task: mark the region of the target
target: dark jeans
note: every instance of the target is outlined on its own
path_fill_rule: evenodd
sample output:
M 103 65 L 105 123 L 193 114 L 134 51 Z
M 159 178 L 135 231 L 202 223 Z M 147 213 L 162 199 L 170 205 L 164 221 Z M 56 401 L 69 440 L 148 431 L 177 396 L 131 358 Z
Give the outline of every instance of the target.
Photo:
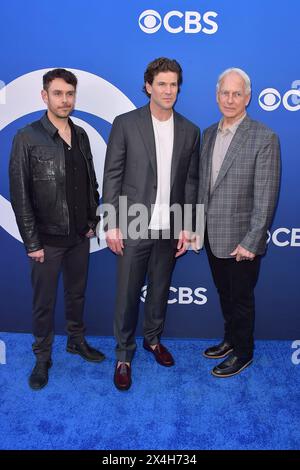
M 117 295 L 114 326 L 114 330 L 117 341 L 116 354 L 118 360 L 128 362 L 132 360 L 136 347 L 135 334 L 138 318 L 141 290 L 147 273 L 148 281 L 147 294 L 145 302 L 144 335 L 147 341 L 151 344 L 158 343 L 163 330 L 172 273 L 174 267 L 176 250 L 174 241 L 158 239 L 158 240 L 148 239 L 150 240 L 141 240 L 136 246 L 129 246 L 125 245 L 124 254 L 118 257 Z
M 86 237 L 71 247 L 60 247 L 44 246 L 45 258 L 44 264 L 30 260 L 32 269 L 31 273 L 33 292 L 33 333 L 36 341 L 33 344 L 33 351 L 38 360 L 49 360 L 51 356 L 52 345 L 54 337 L 54 313 L 59 275 L 61 270 L 63 274 L 65 305 L 65 313 L 67 324 L 66 328 L 69 338 L 74 341 L 80 341 L 84 334 L 83 314 L 88 267 L 89 251 L 89 240 Z
M 253 357 L 254 341 L 255 304 L 254 289 L 258 279 L 261 256 L 256 256 L 252 262 L 246 260 L 238 262 L 233 258 L 227 258 L 223 259 L 215 257 L 211 250 L 207 235 L 206 233 L 205 240 L 205 246 L 213 278 L 219 294 L 220 302 L 224 319 L 224 339 L 233 346 L 235 355 L 243 359 L 249 359 Z

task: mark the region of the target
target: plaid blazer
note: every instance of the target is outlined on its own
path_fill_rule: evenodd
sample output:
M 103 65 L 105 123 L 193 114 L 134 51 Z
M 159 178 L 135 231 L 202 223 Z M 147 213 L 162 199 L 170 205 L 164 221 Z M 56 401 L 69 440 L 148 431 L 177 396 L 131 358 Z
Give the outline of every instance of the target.
M 268 128 L 262 124 L 246 116 L 238 128 L 232 140 L 225 157 L 213 189 L 210 194 L 211 171 L 213 151 L 217 133 L 218 122 L 204 131 L 201 149 L 199 180 L 198 203 L 204 204 L 205 223 L 212 251 L 217 258 L 230 258 L 230 254 L 239 244 L 248 250 L 256 254 L 263 254 L 266 248 L 267 232 L 272 220 L 278 197 L 280 178 L 280 149 L 278 137 Z

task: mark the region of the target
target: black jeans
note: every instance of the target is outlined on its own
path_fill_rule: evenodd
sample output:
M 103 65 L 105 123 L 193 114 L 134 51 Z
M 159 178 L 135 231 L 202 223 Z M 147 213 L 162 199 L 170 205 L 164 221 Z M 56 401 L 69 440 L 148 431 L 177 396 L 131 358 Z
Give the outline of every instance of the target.
M 224 339 L 230 343 L 233 347 L 235 355 L 243 359 L 249 359 L 253 358 L 254 340 L 255 305 L 254 290 L 258 278 L 261 256 L 256 256 L 252 262 L 246 260 L 238 262 L 233 258 L 219 258 L 215 257 L 211 250 L 208 238 L 206 232 L 205 239 L 205 246 L 213 278 L 219 294 L 220 302 L 224 319 Z
M 33 351 L 38 360 L 48 361 L 51 356 L 52 345 L 54 337 L 54 313 L 59 275 L 61 270 L 63 274 L 65 305 L 65 312 L 67 324 L 66 328 L 69 338 L 74 341 L 80 341 L 83 337 L 85 330 L 83 322 L 83 314 L 88 267 L 89 253 L 89 241 L 87 237 L 70 247 L 60 247 L 44 246 L 45 258 L 44 263 L 36 262 L 31 260 L 32 271 L 31 275 L 33 291 L 33 332 L 35 339 L 33 346 Z

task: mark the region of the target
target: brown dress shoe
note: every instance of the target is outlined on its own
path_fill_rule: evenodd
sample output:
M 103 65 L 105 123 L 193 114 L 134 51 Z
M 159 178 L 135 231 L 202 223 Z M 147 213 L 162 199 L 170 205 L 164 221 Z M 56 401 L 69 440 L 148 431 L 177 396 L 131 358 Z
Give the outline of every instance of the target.
M 118 360 L 115 367 L 114 378 L 114 383 L 117 389 L 122 391 L 127 390 L 130 388 L 132 382 L 131 381 L 131 367 L 129 366 L 124 362 L 121 362 L 118 366 Z
M 154 349 L 152 349 L 149 343 L 144 339 L 143 344 L 144 349 L 152 353 L 159 364 L 166 367 L 170 367 L 174 365 L 174 360 L 171 354 L 166 347 L 165 347 L 160 343 L 157 344 Z

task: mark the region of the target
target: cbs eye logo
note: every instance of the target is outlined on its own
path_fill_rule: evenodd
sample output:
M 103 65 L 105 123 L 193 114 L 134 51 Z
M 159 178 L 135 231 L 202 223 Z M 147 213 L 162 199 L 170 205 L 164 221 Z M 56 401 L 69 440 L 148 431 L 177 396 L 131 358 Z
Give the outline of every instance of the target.
M 274 111 L 282 104 L 286 110 L 291 111 L 296 111 L 300 110 L 300 90 L 295 88 L 288 90 L 282 97 L 277 89 L 273 88 L 265 88 L 260 94 L 258 100 L 260 107 L 266 111 Z M 295 86 L 299 85 L 299 81 L 294 82 Z
M 168 303 L 169 305 L 177 303 L 181 305 L 194 304 L 199 305 L 203 305 L 207 303 L 208 299 L 206 293 L 207 289 L 203 287 L 199 287 L 195 289 L 188 287 L 179 287 L 177 288 L 170 286 L 169 290 L 171 295 L 172 292 L 171 298 L 168 299 Z M 147 285 L 144 285 L 141 290 L 140 300 L 144 303 L 146 299 L 147 293 Z
M 142 31 L 146 33 L 151 34 L 155 33 L 160 29 L 162 22 L 161 15 L 160 17 L 159 13 L 154 10 L 146 10 L 140 15 L 139 20 L 139 25 Z
M 138 21 L 140 29 L 145 33 L 150 34 L 156 33 L 161 27 L 163 25 L 165 30 L 170 33 L 175 34 L 184 32 L 185 33 L 197 33 L 202 32 L 206 34 L 213 34 L 217 32 L 218 28 L 218 24 L 213 20 L 219 15 L 213 11 L 207 11 L 202 15 L 197 11 L 187 11 L 183 12 L 175 10 L 170 11 L 165 14 L 163 18 L 157 11 L 150 9 L 142 12 L 139 17 Z

